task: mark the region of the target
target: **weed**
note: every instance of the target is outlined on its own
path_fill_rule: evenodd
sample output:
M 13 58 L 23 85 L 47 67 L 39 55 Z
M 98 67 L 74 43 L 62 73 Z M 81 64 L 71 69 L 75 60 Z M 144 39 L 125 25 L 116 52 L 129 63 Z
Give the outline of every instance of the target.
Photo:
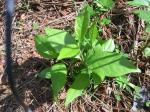
M 45 34 L 40 35 L 36 35 L 35 40 L 35 45 L 38 53 L 45 58 L 50 59 L 56 59 L 56 63 L 53 66 L 46 68 L 40 72 L 38 76 L 44 78 L 51 80 L 52 84 L 51 87 L 52 87 L 54 99 L 57 100 L 57 96 L 60 90 L 63 88 L 67 81 L 67 77 L 70 77 L 74 80 L 67 92 L 65 104 L 66 106 L 79 96 L 81 96 L 84 91 L 92 84 L 95 86 L 99 85 L 103 81 L 105 80 L 105 77 L 120 77 L 132 72 L 140 72 L 140 70 L 132 64 L 132 62 L 128 60 L 126 56 L 125 56 L 120 53 L 115 52 L 115 48 L 116 46 L 113 39 L 105 40 L 98 39 L 99 35 L 97 26 L 97 22 L 90 19 L 92 15 L 91 12 L 95 12 L 87 3 L 76 18 L 75 23 L 74 33 L 73 35 L 63 30 L 53 29 L 49 28 L 45 28 Z M 107 3 L 108 0 L 97 0 L 97 3 L 102 4 L 102 9 L 108 9 L 112 7 L 112 3 Z M 103 19 L 102 25 L 109 24 L 110 21 L 107 19 Z M 67 64 L 65 60 L 70 61 L 71 65 Z M 69 70 L 66 68 L 71 68 Z

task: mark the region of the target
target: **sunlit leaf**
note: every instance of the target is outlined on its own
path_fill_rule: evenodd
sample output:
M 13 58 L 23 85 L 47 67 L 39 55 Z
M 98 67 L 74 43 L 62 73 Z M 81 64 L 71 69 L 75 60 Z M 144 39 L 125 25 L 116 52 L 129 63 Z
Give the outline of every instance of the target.
M 50 71 L 51 75 L 52 86 L 53 94 L 55 97 L 57 96 L 62 87 L 64 87 L 65 83 L 66 83 L 66 79 L 67 71 L 66 66 L 63 64 L 56 64 L 52 66 Z
M 94 12 L 93 8 L 88 5 L 86 6 L 87 8 L 88 13 L 89 11 L 90 16 L 93 16 L 95 12 Z
M 133 12 L 138 15 L 140 19 L 141 19 L 147 22 L 150 22 L 150 11 L 141 10 L 137 10 Z
M 98 45 L 93 49 L 89 50 L 85 59 L 85 62 L 88 67 L 88 69 L 92 70 L 94 73 L 100 76 L 116 77 L 120 76 L 133 72 L 140 72 L 140 70 L 131 63 L 127 58 L 122 55 L 117 53 L 107 52 L 103 51 L 101 46 L 99 45 Z
M 78 46 L 74 44 L 70 44 L 68 45 L 61 49 L 61 50 L 57 59 L 57 60 L 61 60 L 61 59 L 73 57 L 79 54 L 80 50 Z
M 48 42 L 52 47 L 53 48 L 54 48 L 56 52 L 60 52 L 60 51 L 65 45 L 70 44 L 75 44 L 76 43 L 75 40 L 70 34 L 63 30 L 53 29 L 47 27 L 46 29 L 45 27 L 45 32 L 47 36 L 47 40 Z
M 79 14 L 76 18 L 75 21 L 75 35 L 77 39 L 78 40 L 80 41 L 78 42 L 82 42 L 84 40 L 85 36 L 86 32 L 87 34 L 87 29 L 89 25 L 90 19 L 90 12 L 88 10 L 88 5 L 84 7 L 84 8 Z
M 66 106 L 70 103 L 76 98 L 82 94 L 83 90 L 84 90 L 88 87 L 89 83 L 89 78 L 88 74 L 79 74 L 75 79 L 75 80 L 70 88 L 67 92 L 67 94 L 65 104 Z
M 96 23 L 92 24 L 92 25 L 89 30 L 89 36 L 91 43 L 91 44 L 95 44 L 94 43 L 98 35 L 98 31 Z
M 124 88 L 126 88 L 127 90 L 129 82 L 129 81 L 127 76 L 119 76 L 121 77 L 117 77 L 116 80 L 116 81 L 120 88 L 126 89 Z
M 47 40 L 47 37 L 44 35 L 37 35 L 34 40 L 35 40 L 35 46 L 37 51 L 42 57 L 47 58 L 56 58 L 58 54 L 57 54 L 53 48 L 52 48 Z
M 102 44 L 102 47 L 103 51 L 113 52 L 115 49 L 115 44 L 113 39 L 110 39 L 106 41 Z
M 46 35 L 36 35 L 35 40 L 35 46 L 38 53 L 45 58 L 55 58 L 59 55 L 58 54 L 62 48 L 68 44 L 74 44 L 76 43 L 74 38 L 68 33 L 62 30 L 55 29 L 51 29 L 47 27 L 48 28 L 45 28 Z

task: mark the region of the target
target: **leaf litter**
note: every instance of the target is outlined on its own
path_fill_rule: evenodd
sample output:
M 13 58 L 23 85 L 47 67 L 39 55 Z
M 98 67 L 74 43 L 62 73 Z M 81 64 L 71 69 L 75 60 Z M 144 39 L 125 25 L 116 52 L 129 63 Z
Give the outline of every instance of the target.
M 112 111 L 116 112 L 119 111 L 124 111 L 128 112 L 134 105 L 134 95 L 124 90 L 120 90 L 121 97 L 121 101 L 116 101 L 116 100 L 113 94 L 114 90 L 118 90 L 112 78 L 108 79 L 100 86 L 95 90 L 90 90 L 77 100 L 71 104 L 68 108 L 64 107 L 64 100 L 61 100 L 64 97 L 67 87 L 61 92 L 60 98 L 60 103 L 56 104 L 52 102 L 52 96 L 51 91 L 48 86 L 51 82 L 46 80 L 42 80 L 37 77 L 37 73 L 42 70 L 42 69 L 55 63 L 55 60 L 48 61 L 43 59 L 36 53 L 34 45 L 34 35 L 39 32 L 43 32 L 44 27 L 48 26 L 53 28 L 66 29 L 72 28 L 74 24 L 74 20 L 77 13 L 77 9 L 81 7 L 83 2 L 82 0 L 75 1 L 76 6 L 69 0 L 63 2 L 60 0 L 53 0 L 49 2 L 45 2 L 41 0 L 39 0 L 41 2 L 34 2 L 38 0 L 29 0 L 31 1 L 26 3 L 17 0 L 16 6 L 16 10 L 14 15 L 13 28 L 13 41 L 12 45 L 13 55 L 13 73 L 16 79 L 17 88 L 19 95 L 23 98 L 25 103 L 29 104 L 35 112 L 41 112 L 60 111 L 65 112 L 74 111 L 81 112 L 92 111 L 90 112 L 99 111 L 109 112 Z M 142 85 L 147 85 L 145 90 L 149 91 L 150 77 L 150 59 L 143 57 L 141 53 L 136 49 L 132 50 L 132 44 L 133 46 L 136 40 L 138 42 L 137 46 L 140 48 L 145 41 L 142 37 L 146 34 L 143 35 L 143 31 L 144 27 L 142 21 L 138 21 L 136 17 L 132 14 L 128 13 L 128 11 L 132 10 L 132 7 L 124 7 L 125 3 L 123 0 L 119 0 L 116 4 L 115 10 L 106 13 L 105 16 L 109 16 L 112 21 L 112 25 L 104 26 L 102 34 L 106 40 L 110 35 L 115 38 L 115 42 L 120 45 L 121 50 L 128 54 L 131 59 L 136 61 L 136 63 L 142 71 L 142 73 L 136 74 L 129 74 L 132 83 L 143 87 Z M 2 45 L 4 40 L 3 35 L 4 35 L 3 22 L 1 18 L 0 19 L 0 63 L 0 93 L 2 97 L 0 99 L 0 111 L 10 112 L 11 111 L 22 111 L 22 109 L 15 101 L 15 100 L 11 94 L 8 86 L 6 78 L 4 76 L 4 71 L 5 67 L 4 62 L 4 48 Z M 135 35 L 135 30 L 138 30 L 137 39 L 133 38 Z M 35 28 L 33 28 L 33 23 L 37 23 L 38 30 Z M 0 1 L 0 11 L 4 5 L 2 1 Z M 5 11 L 1 11 L 3 16 L 4 18 L 3 12 Z M 118 21 L 121 17 L 122 21 Z M 116 15 L 119 13 L 120 16 Z

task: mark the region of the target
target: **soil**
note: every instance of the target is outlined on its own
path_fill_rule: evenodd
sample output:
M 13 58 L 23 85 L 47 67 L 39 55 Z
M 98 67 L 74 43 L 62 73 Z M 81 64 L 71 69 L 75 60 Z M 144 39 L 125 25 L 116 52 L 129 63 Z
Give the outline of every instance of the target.
M 72 0 L 28 0 L 30 1 L 22 0 L 16 0 L 15 10 L 12 29 L 12 47 L 13 69 L 13 75 L 15 79 L 16 87 L 19 95 L 25 104 L 29 105 L 34 112 L 129 112 L 132 107 L 133 101 L 133 94 L 130 93 L 124 90 L 119 90 L 121 97 L 121 101 L 116 101 L 116 100 L 113 94 L 109 94 L 118 89 L 115 85 L 113 79 L 109 79 L 104 82 L 95 90 L 91 90 L 80 97 L 72 103 L 69 107 L 65 107 L 64 103 L 66 92 L 65 88 L 61 91 L 58 97 L 59 101 L 58 103 L 54 103 L 52 97 L 52 92 L 50 88 L 50 81 L 41 79 L 37 76 L 38 72 L 39 72 L 46 67 L 51 65 L 52 61 L 46 60 L 39 56 L 35 49 L 34 40 L 35 35 L 43 32 L 44 28 L 48 26 L 48 27 L 61 29 L 73 29 L 75 16 L 77 15 L 78 11 L 83 5 L 83 0 L 77 0 L 73 3 Z M 122 0 L 117 0 L 115 9 L 111 12 L 106 12 L 103 16 L 111 17 L 112 25 L 103 27 L 103 31 L 102 35 L 104 39 L 106 39 L 111 36 L 114 37 L 115 41 L 119 46 L 122 51 L 129 54 L 131 60 L 134 60 L 136 65 L 142 70 L 142 73 L 136 74 L 129 74 L 132 83 L 136 85 L 141 87 L 145 84 L 148 89 L 150 89 L 150 59 L 143 57 L 138 48 L 142 46 L 144 42 L 143 38 L 140 37 L 143 36 L 144 26 L 143 22 L 138 20 L 134 15 L 129 13 L 132 7 L 124 7 L 125 2 Z M 4 45 L 4 2 L 0 0 L 0 66 L 0 112 L 23 112 L 23 108 L 18 104 L 13 96 L 9 87 L 6 74 L 4 73 L 5 67 L 4 56 L 5 58 Z M 137 50 L 135 47 L 135 42 L 138 42 Z M 91 0 L 87 1 L 91 4 Z M 148 110 L 140 110 L 145 112 Z M 134 24 L 130 24 L 131 21 Z M 138 33 L 134 32 L 138 31 Z

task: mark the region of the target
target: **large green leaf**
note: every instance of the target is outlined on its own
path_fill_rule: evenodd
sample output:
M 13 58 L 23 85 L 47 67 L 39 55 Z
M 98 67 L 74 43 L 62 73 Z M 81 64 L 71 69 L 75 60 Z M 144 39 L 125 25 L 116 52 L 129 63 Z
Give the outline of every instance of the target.
M 65 31 L 56 29 L 52 29 L 47 27 L 46 29 L 45 27 L 45 31 L 47 36 L 47 40 L 49 43 L 51 47 L 52 45 L 53 50 L 54 48 L 56 52 L 60 52 L 60 51 L 65 45 L 70 44 L 75 44 L 76 43 L 74 38 L 68 33 Z
M 70 88 L 67 92 L 67 94 L 65 104 L 66 106 L 70 103 L 76 98 L 82 94 L 83 90 L 84 90 L 88 87 L 89 83 L 89 75 L 87 74 L 80 73 L 82 74 L 77 75 L 75 79 L 75 80 Z
M 106 41 L 102 44 L 102 47 L 103 51 L 113 52 L 115 49 L 115 44 L 113 39 L 110 39 Z
M 56 53 L 54 49 L 50 46 L 48 41 L 47 40 L 46 36 L 44 35 L 37 35 L 34 40 L 35 40 L 35 46 L 38 53 L 45 58 L 56 58 L 58 54 Z
M 148 22 L 150 22 L 150 11 L 138 10 L 134 11 L 135 14 L 138 14 L 139 18 L 140 18 L 145 21 Z
M 149 6 L 150 0 L 135 0 L 131 1 L 128 1 L 127 4 L 134 6 Z
M 56 64 L 52 66 L 50 72 L 51 74 L 52 88 L 54 96 L 55 98 L 58 94 L 58 93 L 63 86 L 65 85 L 66 81 L 66 77 L 67 73 L 66 66 L 63 64 Z
M 89 37 L 92 45 L 93 44 L 94 44 L 95 41 L 98 35 L 98 31 L 96 23 L 93 23 L 89 30 Z
M 57 60 L 61 60 L 61 59 L 73 57 L 79 54 L 80 50 L 78 46 L 74 44 L 70 44 L 68 45 L 61 49 L 61 50 L 57 59 Z
M 102 76 L 115 77 L 121 76 L 127 74 L 127 73 L 136 72 L 140 72 L 140 70 L 136 67 L 125 57 L 120 54 L 116 53 L 107 52 L 103 51 L 101 46 L 99 45 L 96 46 L 96 47 L 88 51 L 87 55 L 85 59 L 85 62 L 88 68 L 89 69 L 91 70 L 98 75 Z
M 55 58 L 59 55 L 58 54 L 62 48 L 68 44 L 74 44 L 76 43 L 74 38 L 68 33 L 62 30 L 47 28 L 49 27 L 45 28 L 45 31 L 46 35 L 37 35 L 35 38 L 35 45 L 36 49 L 40 55 L 44 57 L 45 58 Z
M 76 18 L 75 21 L 75 35 L 77 39 L 78 41 L 79 39 L 80 44 L 84 39 L 86 32 L 87 34 L 87 29 L 89 25 L 90 19 L 90 13 L 88 9 L 88 5 L 86 5 Z
M 49 79 L 51 79 L 51 67 L 47 67 L 49 68 L 46 68 L 39 73 L 38 76 L 42 78 Z
M 150 57 L 150 48 L 148 47 L 147 46 L 144 50 L 144 56 L 148 57 L 149 55 Z

